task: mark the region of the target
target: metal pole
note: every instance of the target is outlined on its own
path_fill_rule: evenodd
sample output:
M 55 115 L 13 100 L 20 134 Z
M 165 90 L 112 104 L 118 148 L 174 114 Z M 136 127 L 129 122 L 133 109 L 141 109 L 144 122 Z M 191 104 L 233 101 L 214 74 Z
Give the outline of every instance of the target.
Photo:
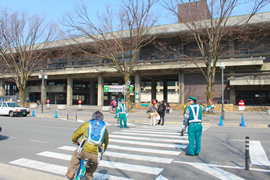
M 75 117 L 77 122 L 77 109 L 76 111 L 76 116 Z
M 249 170 L 250 157 L 249 152 L 249 138 L 250 137 L 246 136 L 245 149 L 245 170 Z
M 222 83 L 221 81 L 222 85 L 222 111 L 221 109 L 222 116 L 222 120 L 224 120 L 225 119 L 224 114 L 224 89 L 223 84 L 224 86 L 223 81 L 224 77 L 223 72 L 223 68 L 221 69 L 222 77 Z
M 44 97 L 43 99 L 44 93 L 44 86 L 43 88 L 44 84 L 44 74 L 42 74 L 42 79 L 41 92 L 41 111 L 43 114 L 43 104 L 44 102 L 43 103 Z

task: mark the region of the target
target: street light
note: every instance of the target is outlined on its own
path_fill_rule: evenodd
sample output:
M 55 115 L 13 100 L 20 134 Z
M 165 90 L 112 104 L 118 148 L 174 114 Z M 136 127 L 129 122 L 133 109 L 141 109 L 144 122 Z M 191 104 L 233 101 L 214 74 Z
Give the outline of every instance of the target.
M 221 74 L 221 78 L 222 92 L 222 110 L 221 108 L 222 120 L 226 119 L 225 118 L 224 115 L 224 90 L 223 86 L 224 82 L 223 84 L 224 77 L 223 70 L 225 69 L 225 65 L 224 62 L 221 62 L 220 64 Z
M 48 76 L 47 75 L 43 75 L 45 74 L 43 73 L 39 75 L 39 78 L 42 79 L 41 90 L 41 111 L 43 114 L 43 103 L 44 89 L 43 90 L 44 84 L 44 79 L 48 79 Z

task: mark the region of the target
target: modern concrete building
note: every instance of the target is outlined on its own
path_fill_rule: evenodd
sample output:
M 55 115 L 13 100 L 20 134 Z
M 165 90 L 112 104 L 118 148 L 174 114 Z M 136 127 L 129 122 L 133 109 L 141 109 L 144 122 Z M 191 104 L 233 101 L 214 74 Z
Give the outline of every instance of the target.
M 59 58 L 51 59 L 45 71 L 38 71 L 34 73 L 29 80 L 26 90 L 25 97 L 29 97 L 31 101 L 43 100 L 50 99 L 50 104 L 64 104 L 69 105 L 78 104 L 78 99 L 82 100 L 82 105 L 97 105 L 99 106 L 108 105 L 114 97 L 122 97 L 122 93 L 112 93 L 104 92 L 104 85 L 123 85 L 123 80 L 120 74 L 114 69 L 103 65 L 97 64 L 82 56 L 70 58 Z M 164 100 L 173 103 L 179 103 L 183 104 L 189 95 L 196 97 L 199 102 L 206 103 L 206 81 L 198 67 L 188 60 L 176 54 L 157 56 L 154 45 L 149 45 L 141 50 L 135 65 L 135 71 L 131 78 L 131 84 L 135 86 L 132 95 L 132 101 L 135 101 L 135 94 L 137 95 L 139 103 L 144 102 L 150 102 L 151 99 Z M 256 42 L 243 41 L 239 40 L 230 43 L 228 50 L 228 55 L 223 57 L 220 61 L 224 62 L 226 67 L 224 71 L 224 99 L 225 104 L 238 104 L 239 100 L 243 99 L 246 105 L 270 105 L 270 38 L 269 34 Z M 181 37 L 181 32 L 187 30 L 183 23 L 172 24 L 155 27 L 159 37 L 171 43 L 177 44 L 181 53 L 190 55 L 193 49 L 197 46 L 195 42 L 185 43 L 179 40 Z M 10 74 L 0 73 L 0 95 L 15 95 L 18 91 L 15 85 L 9 81 Z M 217 66 L 213 103 L 220 104 L 222 91 L 221 87 L 221 70 Z M 250 24 L 262 23 L 266 23 L 270 24 L 270 12 L 257 14 L 250 22 Z M 68 42 L 63 40 L 53 42 L 50 48 L 63 47 L 68 46 Z M 44 80 L 44 85 L 38 75 L 47 75 L 48 78 Z M 203 62 L 198 61 L 198 65 L 203 68 L 205 66 Z M 41 88 L 44 92 L 42 97 L 41 97 Z M 231 21 L 238 17 L 231 17 Z M 261 45 L 259 49 L 253 47 Z

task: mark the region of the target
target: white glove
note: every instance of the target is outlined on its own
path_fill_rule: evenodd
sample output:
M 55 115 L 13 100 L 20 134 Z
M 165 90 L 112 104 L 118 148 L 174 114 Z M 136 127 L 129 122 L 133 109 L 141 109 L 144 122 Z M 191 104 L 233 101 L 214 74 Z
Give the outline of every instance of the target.
M 211 107 L 214 108 L 214 105 L 212 103 Z
M 185 125 L 183 125 L 182 130 L 185 130 Z
M 126 117 L 128 117 L 128 114 L 126 114 Z

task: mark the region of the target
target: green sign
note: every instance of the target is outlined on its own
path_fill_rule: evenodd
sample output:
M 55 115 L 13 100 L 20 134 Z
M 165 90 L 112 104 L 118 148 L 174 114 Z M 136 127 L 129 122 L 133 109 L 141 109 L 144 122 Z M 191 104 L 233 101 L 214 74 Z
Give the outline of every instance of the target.
M 133 86 L 130 85 L 130 92 L 134 91 L 133 90 Z
M 109 92 L 109 86 L 104 86 L 104 92 Z

